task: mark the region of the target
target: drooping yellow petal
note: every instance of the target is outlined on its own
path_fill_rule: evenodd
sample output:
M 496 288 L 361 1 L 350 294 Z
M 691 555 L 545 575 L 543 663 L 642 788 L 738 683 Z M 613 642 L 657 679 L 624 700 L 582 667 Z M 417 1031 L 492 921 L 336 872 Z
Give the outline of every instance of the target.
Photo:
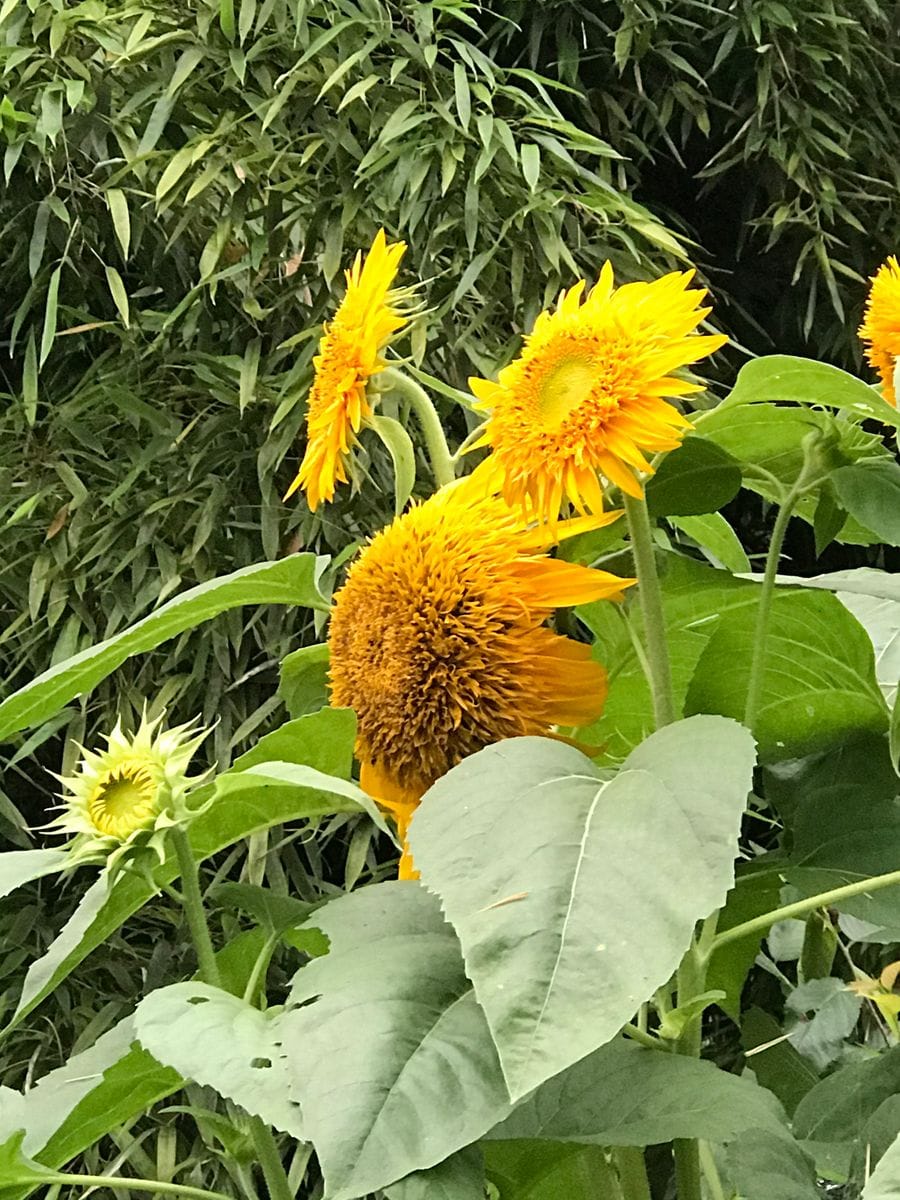
M 325 326 L 314 363 L 315 375 L 308 402 L 306 449 L 299 471 L 284 499 L 302 487 L 313 512 L 322 501 L 332 501 L 337 483 L 347 482 L 346 461 L 361 427 L 373 412 L 367 389 L 370 378 L 384 368 L 383 350 L 405 325 L 409 317 L 402 304 L 402 293 L 392 290 L 399 264 L 406 248 L 405 243 L 388 244 L 383 230 L 379 231 L 365 259 L 358 252 L 352 268 L 345 273 L 347 290 L 332 322 Z
M 676 448 L 689 425 L 684 416 L 660 397 L 686 395 L 697 387 L 669 373 L 710 354 L 727 340 L 724 336 L 693 334 L 710 309 L 700 306 L 706 291 L 688 287 L 694 272 L 672 273 L 654 281 L 614 287 L 612 269 L 607 262 L 595 287 L 585 296 L 583 280 L 562 295 L 555 311 L 540 313 L 519 357 L 500 372 L 496 383 L 472 378 L 470 385 L 480 407 L 490 413 L 480 444 L 492 447 L 493 471 L 508 502 L 530 508 L 552 524 L 565 498 L 580 512 L 598 512 L 602 507 L 602 490 L 597 482 L 598 473 L 633 497 L 643 494 L 638 476 L 650 470 L 643 455 Z
M 894 373 L 900 351 L 900 266 L 895 256 L 890 256 L 880 268 L 872 279 L 863 322 L 859 329 L 859 336 L 864 343 L 868 362 L 879 373 L 884 399 L 896 407 L 897 399 L 894 383 Z

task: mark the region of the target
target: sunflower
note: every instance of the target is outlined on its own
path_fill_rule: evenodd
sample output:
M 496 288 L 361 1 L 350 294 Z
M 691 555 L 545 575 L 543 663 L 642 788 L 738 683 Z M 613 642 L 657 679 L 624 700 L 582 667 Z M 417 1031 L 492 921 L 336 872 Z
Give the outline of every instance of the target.
M 306 452 L 296 477 L 284 498 L 290 497 L 299 487 L 304 489 L 310 509 L 314 511 L 322 501 L 332 501 L 337 482 L 347 483 L 346 463 L 360 428 L 374 412 L 367 393 L 368 380 L 386 366 L 381 352 L 409 319 L 402 302 L 411 294 L 406 289 L 391 290 L 406 243 L 387 244 L 383 229 L 379 231 L 365 259 L 359 251 L 351 269 L 345 273 L 347 290 L 332 322 L 325 326 L 314 363 L 315 373 L 308 403 Z
M 688 288 L 694 272 L 672 273 L 654 281 L 633 283 L 614 289 L 612 267 L 607 262 L 596 285 L 586 297 L 584 280 L 562 294 L 556 310 L 541 313 L 519 357 L 500 372 L 497 382 L 471 378 L 470 385 L 482 408 L 490 411 L 484 435 L 476 445 L 488 445 L 494 450 L 488 461 L 495 483 L 509 503 L 529 507 L 545 520 L 555 521 L 565 497 L 580 511 L 601 512 L 604 495 L 598 473 L 630 495 L 642 496 L 636 473 L 652 471 L 643 454 L 671 450 L 679 444 L 689 423 L 664 397 L 680 396 L 703 389 L 670 373 L 718 349 L 727 337 L 692 333 L 711 309 L 700 306 L 706 291 Z
M 349 571 L 347 581 L 335 598 L 329 636 L 331 702 L 355 709 L 358 720 L 357 746 L 362 786 L 393 814 L 402 838 L 421 795 L 437 779 L 466 756 L 500 739 L 529 734 L 547 734 L 553 725 L 582 726 L 599 717 L 605 699 L 606 674 L 587 646 L 557 634 L 544 624 L 556 608 L 619 596 L 632 581 L 546 556 L 550 543 L 585 525 L 577 520 L 551 537 L 546 529 L 528 529 L 518 512 L 472 486 L 471 478 L 445 488 L 404 514 L 371 540 Z M 412 865 L 404 852 L 400 877 L 410 877 Z M 618 514 L 608 513 L 592 525 L 612 521 Z
M 896 256 L 891 256 L 879 269 L 872 279 L 863 322 L 859 329 L 859 336 L 866 345 L 866 356 L 869 363 L 878 373 L 881 380 L 883 398 L 896 408 L 897 400 L 894 382 L 894 373 L 900 351 L 900 269 Z
M 59 777 L 63 787 L 63 812 L 49 828 L 76 835 L 71 847 L 76 860 L 102 858 L 112 863 L 123 851 L 145 834 L 151 842 L 154 836 L 187 815 L 183 799 L 187 790 L 201 779 L 186 777 L 189 762 L 208 731 L 198 730 L 195 722 L 161 731 L 162 715 L 150 721 L 145 711 L 137 731 L 131 736 L 124 734 L 120 720 L 106 739 L 106 750 L 82 750 L 82 756 L 74 775 Z

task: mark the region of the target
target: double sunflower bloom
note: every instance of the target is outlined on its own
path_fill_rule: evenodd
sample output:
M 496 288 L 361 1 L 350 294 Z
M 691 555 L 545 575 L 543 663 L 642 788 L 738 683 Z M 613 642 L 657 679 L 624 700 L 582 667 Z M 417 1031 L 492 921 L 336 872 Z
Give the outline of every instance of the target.
M 710 309 L 702 306 L 705 291 L 690 287 L 691 271 L 615 288 L 608 263 L 590 293 L 582 282 L 563 294 L 555 311 L 541 313 L 520 354 L 494 381 L 469 381 L 487 420 L 477 444 L 492 451 L 475 472 L 406 511 L 364 547 L 335 598 L 329 638 L 332 702 L 356 710 L 362 785 L 393 814 L 402 837 L 420 797 L 434 781 L 466 756 L 502 738 L 586 726 L 600 717 L 606 694 L 606 673 L 588 646 L 553 632 L 546 624 L 557 608 L 615 598 L 635 582 L 549 557 L 549 550 L 567 535 L 615 521 L 621 513 L 605 510 L 604 485 L 638 497 L 652 466 L 645 456 L 676 448 L 689 424 L 668 400 L 700 389 L 673 373 L 722 346 L 726 337 L 695 333 Z M 346 295 L 321 339 L 308 411 L 307 450 L 291 492 L 302 486 L 313 511 L 347 479 L 354 445 L 373 410 L 373 380 L 386 365 L 384 351 L 406 326 L 409 294 L 393 286 L 404 245 L 389 246 L 380 232 L 364 262 L 359 255 L 346 277 Z M 405 855 L 400 876 L 413 873 Z M 581 515 L 562 521 L 566 507 Z

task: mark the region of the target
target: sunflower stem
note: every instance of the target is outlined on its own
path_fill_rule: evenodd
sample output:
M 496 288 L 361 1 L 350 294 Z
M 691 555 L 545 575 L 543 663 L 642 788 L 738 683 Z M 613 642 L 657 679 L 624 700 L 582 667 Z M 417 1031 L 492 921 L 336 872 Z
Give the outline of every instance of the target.
M 792 488 L 788 491 L 778 512 L 769 546 L 758 605 L 743 724 L 752 731 L 757 717 L 762 694 L 767 641 L 777 576 L 786 532 L 797 503 L 808 485 L 809 458 L 807 457 L 799 476 Z
M 259 1163 L 262 1168 L 270 1200 L 295 1200 L 272 1130 L 257 1115 L 251 1118 L 251 1135 Z
M 618 1174 L 623 1200 L 651 1200 L 651 1193 L 647 1174 L 643 1148 L 638 1147 L 618 1147 L 612 1153 Z
M 455 480 L 454 464 L 439 416 L 429 396 L 419 384 L 396 368 L 387 368 L 381 374 L 381 390 L 399 392 L 416 414 L 424 436 L 425 445 L 437 487 L 441 487 Z
M 752 733 L 760 707 L 764 675 L 766 671 L 766 645 L 775 591 L 775 584 L 788 526 L 799 499 L 829 473 L 830 465 L 827 450 L 822 452 L 826 440 L 815 431 L 803 439 L 803 465 L 797 478 L 782 500 L 769 545 L 758 606 L 756 612 L 756 628 L 754 632 L 754 652 L 750 661 L 750 675 L 746 684 L 746 701 L 744 705 L 744 724 Z
M 646 659 L 656 727 L 659 728 L 674 721 L 675 713 L 665 619 L 656 564 L 650 520 L 645 500 L 624 495 L 624 506 L 629 528 L 636 573 L 638 578 L 641 609 L 644 621 L 647 654 Z
M 181 877 L 183 909 L 187 920 L 198 961 L 198 976 L 204 983 L 219 987 L 221 983 L 219 970 L 205 914 L 199 880 L 199 870 L 186 832 L 182 827 L 176 826 L 170 831 L 175 849 Z
M 702 1200 L 701 1166 L 699 1142 L 695 1139 L 678 1139 L 673 1142 L 676 1182 L 676 1193 L 678 1200 Z M 695 938 L 679 966 L 677 977 L 677 1005 L 682 1006 L 704 991 L 706 977 L 707 959 Z M 700 1058 L 702 1042 L 702 1019 L 699 1015 L 688 1021 L 676 1044 L 676 1052 L 683 1055 Z M 700 943 L 709 940 L 701 935 Z

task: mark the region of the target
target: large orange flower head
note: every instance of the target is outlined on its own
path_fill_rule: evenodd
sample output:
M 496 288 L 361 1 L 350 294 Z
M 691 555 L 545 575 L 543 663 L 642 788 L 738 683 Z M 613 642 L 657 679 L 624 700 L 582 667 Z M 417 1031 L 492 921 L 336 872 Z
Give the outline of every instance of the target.
M 689 423 L 666 399 L 703 389 L 671 374 L 719 348 L 728 338 L 693 332 L 711 309 L 701 306 L 706 291 L 688 288 L 694 272 L 672 273 L 651 282 L 637 282 L 614 288 L 612 267 L 607 262 L 595 287 L 586 296 L 584 280 L 562 294 L 556 310 L 541 313 L 519 357 L 500 372 L 497 383 L 473 378 L 469 385 L 490 415 L 480 445 L 489 445 L 494 453 L 486 460 L 494 482 L 510 503 L 528 507 L 545 520 L 554 521 L 565 498 L 580 511 L 600 512 L 604 504 L 600 475 L 635 497 L 643 493 L 635 473 L 652 470 L 644 455 L 677 447 Z
M 900 269 L 896 256 L 891 256 L 879 269 L 872 279 L 863 322 L 859 330 L 859 335 L 866 347 L 866 356 L 870 364 L 878 373 L 881 380 L 883 398 L 896 407 L 897 401 L 894 383 L 894 373 L 900 351 Z
M 306 450 L 300 469 L 285 498 L 302 486 L 312 511 L 323 501 L 332 501 L 337 483 L 347 483 L 347 460 L 360 428 L 374 412 L 367 391 L 369 380 L 386 366 L 382 352 L 408 321 L 409 290 L 392 288 L 406 243 L 387 244 L 383 229 L 376 236 L 364 262 L 360 251 L 351 269 L 345 272 L 347 290 L 332 322 L 325 327 L 314 362 L 315 374 L 308 402 Z
M 553 725 L 581 726 L 599 717 L 605 699 L 606 674 L 586 646 L 554 633 L 545 623 L 556 608 L 619 596 L 632 581 L 546 556 L 553 539 L 546 529 L 528 529 L 520 515 L 497 497 L 485 496 L 469 477 L 413 507 L 373 538 L 357 559 L 335 599 L 329 635 L 332 703 L 355 708 L 358 720 L 357 750 L 363 787 L 395 815 L 401 836 L 420 797 L 434 781 L 465 757 L 491 743 L 513 736 L 548 733 Z M 555 539 L 570 532 L 559 525 Z

